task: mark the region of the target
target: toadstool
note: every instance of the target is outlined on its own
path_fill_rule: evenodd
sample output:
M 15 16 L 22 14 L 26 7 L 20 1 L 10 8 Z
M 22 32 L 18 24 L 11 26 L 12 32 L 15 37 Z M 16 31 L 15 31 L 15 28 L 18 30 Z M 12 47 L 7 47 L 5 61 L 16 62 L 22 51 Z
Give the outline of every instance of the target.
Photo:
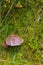
M 16 34 L 12 34 L 8 36 L 9 37 L 5 39 L 7 40 L 1 45 L 4 46 L 6 48 L 9 46 L 17 46 L 22 44 L 23 43 L 23 39 L 17 35 Z

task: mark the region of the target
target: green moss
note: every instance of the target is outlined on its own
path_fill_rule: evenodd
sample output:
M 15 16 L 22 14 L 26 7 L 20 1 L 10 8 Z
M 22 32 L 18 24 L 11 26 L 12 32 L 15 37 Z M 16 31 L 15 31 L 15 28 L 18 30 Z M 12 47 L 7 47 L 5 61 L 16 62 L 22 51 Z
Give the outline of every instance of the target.
M 39 65 L 41 65 L 41 61 L 40 63 L 41 59 L 41 55 L 40 57 L 41 53 L 39 47 L 42 41 L 43 44 L 43 6 L 42 8 L 43 4 L 43 0 L 17 0 L 19 1 L 15 0 L 16 1 L 11 0 L 11 1 L 9 4 L 6 0 L 2 0 L 0 10 L 0 64 L 3 65 L 36 65 L 34 64 Z M 5 39 L 6 41 L 6 38 L 12 33 L 17 34 L 23 38 L 24 40 L 23 44 L 20 46 L 14 47 L 10 47 L 7 49 L 6 50 L 3 46 L 2 48 L 2 43 Z M 17 8 L 14 6 L 18 3 L 20 2 L 21 5 L 22 3 L 22 8 Z M 12 2 L 14 2 L 13 6 L 12 7 Z M 37 19 L 39 18 L 39 15 L 41 20 Z M 11 6 L 11 10 L 10 8 Z

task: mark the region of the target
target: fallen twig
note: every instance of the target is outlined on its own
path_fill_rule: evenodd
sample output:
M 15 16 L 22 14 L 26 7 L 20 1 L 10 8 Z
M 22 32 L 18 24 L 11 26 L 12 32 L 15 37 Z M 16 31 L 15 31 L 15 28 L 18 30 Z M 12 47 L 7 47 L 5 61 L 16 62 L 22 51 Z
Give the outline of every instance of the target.
M 11 63 L 15 63 L 13 60 L 13 62 L 9 60 L 0 60 L 0 62 L 6 62 L 4 61 Z

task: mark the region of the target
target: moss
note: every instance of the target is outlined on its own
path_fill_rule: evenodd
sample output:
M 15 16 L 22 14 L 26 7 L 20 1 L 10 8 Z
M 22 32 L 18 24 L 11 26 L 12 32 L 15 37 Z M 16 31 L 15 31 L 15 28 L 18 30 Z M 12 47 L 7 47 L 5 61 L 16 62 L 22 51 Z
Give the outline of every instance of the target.
M 0 12 L 0 61 L 1 63 L 0 64 L 3 65 L 41 65 L 41 61 L 40 63 L 41 59 L 41 55 L 40 48 L 39 48 L 41 43 L 43 43 L 43 1 L 41 0 L 17 0 L 19 1 L 15 0 L 16 1 L 11 0 L 5 1 L 7 0 L 2 0 L 0 3 L 1 3 Z M 2 48 L 2 41 L 3 43 L 4 39 L 5 41 L 9 34 L 10 35 L 12 33 L 16 34 L 20 36 L 24 39 L 24 40 L 23 44 L 20 46 L 14 47 L 10 47 L 7 49 L 6 50 L 3 46 Z M 21 8 L 17 7 L 19 8 L 15 7 L 19 2 L 22 6 L 22 8 Z M 41 20 L 37 19 L 39 18 L 39 15 Z M 8 2 L 9 1 L 11 2 Z

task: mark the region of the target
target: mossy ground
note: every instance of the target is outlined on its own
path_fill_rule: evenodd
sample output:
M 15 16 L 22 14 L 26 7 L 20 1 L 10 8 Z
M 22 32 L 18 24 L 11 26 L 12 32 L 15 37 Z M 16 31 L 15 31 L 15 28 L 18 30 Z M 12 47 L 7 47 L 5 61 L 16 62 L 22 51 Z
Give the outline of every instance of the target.
M 1 14 L 0 19 L 0 65 L 41 65 L 41 57 L 40 44 L 43 43 L 43 0 L 26 0 L 28 1 L 24 0 L 19 0 L 17 1 L 15 0 L 14 4 L 11 10 L 8 14 L 6 17 L 6 15 L 8 11 L 9 10 L 11 5 L 13 1 L 14 0 L 11 0 L 10 5 L 7 1 L 6 3 L 6 0 L 2 1 L 4 0 L 0 1 L 1 2 L 0 13 Z M 16 34 L 22 37 L 24 40 L 23 44 L 19 46 L 15 47 L 10 47 L 6 49 L 3 47 L 2 46 L 3 41 L 6 40 L 7 37 L 11 34 L 13 33 Z M 23 7 L 21 8 L 16 8 L 15 6 L 19 1 L 21 3 Z

